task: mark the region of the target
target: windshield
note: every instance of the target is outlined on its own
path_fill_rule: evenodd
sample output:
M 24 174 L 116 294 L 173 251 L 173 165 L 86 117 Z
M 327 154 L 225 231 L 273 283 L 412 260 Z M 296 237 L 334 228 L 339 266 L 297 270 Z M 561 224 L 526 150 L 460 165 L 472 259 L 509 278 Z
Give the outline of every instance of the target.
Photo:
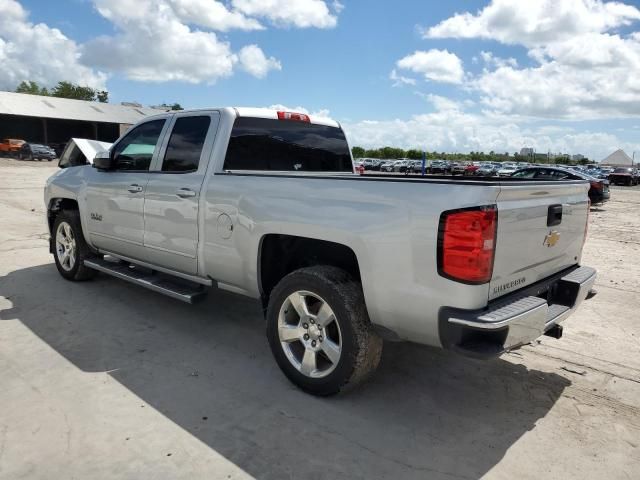
M 630 173 L 631 171 L 631 169 L 629 168 L 615 168 L 614 171 L 614 173 Z

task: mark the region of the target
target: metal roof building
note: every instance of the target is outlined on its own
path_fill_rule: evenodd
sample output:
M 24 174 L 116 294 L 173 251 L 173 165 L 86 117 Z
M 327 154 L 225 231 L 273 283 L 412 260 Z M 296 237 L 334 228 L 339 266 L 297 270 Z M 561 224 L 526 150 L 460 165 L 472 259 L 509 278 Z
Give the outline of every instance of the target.
M 164 111 L 133 104 L 113 104 L 8 92 L 0 92 L 0 138 L 18 138 L 31 142 L 49 144 L 53 146 L 64 145 L 71 137 L 89 138 L 103 141 L 112 142 L 131 125 L 147 116 Z

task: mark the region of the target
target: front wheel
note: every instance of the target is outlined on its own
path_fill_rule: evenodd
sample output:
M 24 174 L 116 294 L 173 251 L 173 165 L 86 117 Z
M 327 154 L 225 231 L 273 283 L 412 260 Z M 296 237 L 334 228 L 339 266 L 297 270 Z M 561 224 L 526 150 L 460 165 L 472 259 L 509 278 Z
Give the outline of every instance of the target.
M 83 235 L 79 214 L 79 212 L 74 210 L 64 210 L 57 215 L 54 224 L 53 232 L 54 238 L 54 257 L 57 269 L 62 276 L 67 280 L 78 281 L 86 280 L 94 277 L 96 273 L 95 270 L 87 268 L 84 264 L 84 260 L 94 256 L 87 245 Z
M 346 388 L 362 383 L 375 371 L 379 363 L 382 349 L 382 340 L 373 329 L 368 317 L 361 285 L 343 270 L 330 266 L 316 266 L 296 270 L 282 279 L 271 293 L 267 311 L 267 336 L 273 355 L 284 374 L 297 386 L 308 393 L 323 396 L 335 394 Z

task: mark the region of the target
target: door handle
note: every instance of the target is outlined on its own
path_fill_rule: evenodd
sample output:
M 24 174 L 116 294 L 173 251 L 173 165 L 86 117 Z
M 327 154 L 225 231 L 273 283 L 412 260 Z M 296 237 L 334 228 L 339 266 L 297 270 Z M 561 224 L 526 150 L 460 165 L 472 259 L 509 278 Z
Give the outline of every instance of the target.
M 181 198 L 189 198 L 194 197 L 196 196 L 196 192 L 190 189 L 186 188 L 181 188 L 177 190 L 176 195 Z
M 139 193 L 143 191 L 143 187 L 137 184 L 132 184 L 128 187 L 128 191 L 131 193 Z

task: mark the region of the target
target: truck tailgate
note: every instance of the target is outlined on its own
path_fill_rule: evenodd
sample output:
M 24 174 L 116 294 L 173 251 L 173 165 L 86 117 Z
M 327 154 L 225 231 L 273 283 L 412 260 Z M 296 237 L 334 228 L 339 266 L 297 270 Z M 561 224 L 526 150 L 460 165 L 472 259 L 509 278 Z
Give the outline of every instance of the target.
M 494 299 L 547 277 L 579 262 L 581 255 L 588 215 L 588 193 L 589 184 L 585 182 L 558 182 L 541 184 L 532 182 L 531 184 L 503 184 L 497 198 L 498 216 L 498 223 L 493 275 L 490 283 L 489 300 Z

